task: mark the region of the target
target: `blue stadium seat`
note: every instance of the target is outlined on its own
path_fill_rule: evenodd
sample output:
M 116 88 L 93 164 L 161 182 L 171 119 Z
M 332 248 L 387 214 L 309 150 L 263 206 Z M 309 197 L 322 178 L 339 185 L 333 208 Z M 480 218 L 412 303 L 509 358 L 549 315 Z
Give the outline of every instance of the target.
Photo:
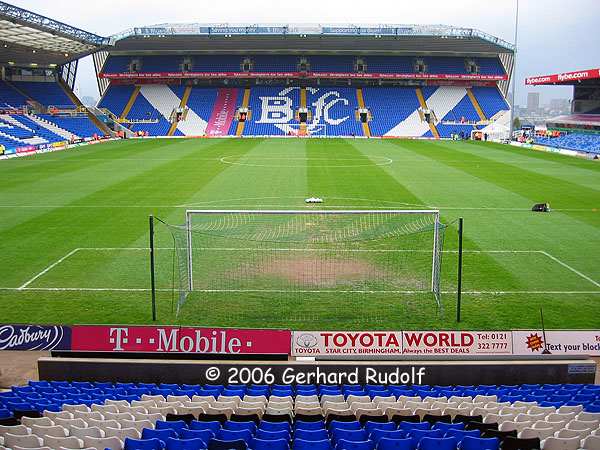
M 441 438 L 445 435 L 441 430 L 429 430 L 413 429 L 409 431 L 408 435 L 413 441 L 417 447 L 421 439 L 426 437 Z
M 252 431 L 246 430 L 239 430 L 235 431 L 222 429 L 216 433 L 216 439 L 223 441 L 235 441 L 242 440 L 249 444 L 253 437 Z
M 337 429 L 342 430 L 361 430 L 362 428 L 361 424 L 357 421 L 353 421 L 345 422 L 333 420 L 334 421 L 331 421 L 328 428 L 333 431 L 333 430 Z
M 465 424 L 461 422 L 455 423 L 436 422 L 433 426 L 432 428 L 434 429 L 438 429 L 443 431 L 447 431 L 451 429 L 461 430 L 465 428 Z
M 177 439 L 170 436 L 166 441 L 166 450 L 202 450 L 206 448 L 205 442 L 201 439 Z
M 294 439 L 301 439 L 307 441 L 318 441 L 329 438 L 328 432 L 324 429 L 318 430 L 311 430 L 297 429 L 294 434 Z
M 199 430 L 187 429 L 183 429 L 180 434 L 180 438 L 187 439 L 200 439 L 206 443 L 210 441 L 214 436 L 214 432 L 209 429 Z
M 462 439 L 460 446 L 460 450 L 498 450 L 500 442 L 498 438 L 480 438 L 467 436 Z
M 217 421 L 205 421 L 207 422 L 199 421 L 193 421 L 189 424 L 189 428 L 193 430 L 209 430 L 213 432 L 213 433 L 217 433 L 221 428 L 221 423 Z
M 212 439 L 208 444 L 208 450 L 247 450 L 248 446 L 246 441 L 242 440 L 230 441 L 225 441 L 217 439 Z
M 251 443 L 252 450 L 289 450 L 289 440 L 284 438 L 270 440 L 257 438 L 254 438 Z
M 223 426 L 224 430 L 225 429 L 236 431 L 243 430 L 248 430 L 252 432 L 254 435 L 255 431 L 256 433 L 257 427 L 255 423 L 251 421 L 243 422 L 227 421 Z
M 447 437 L 454 437 L 460 442 L 466 437 L 480 437 L 482 433 L 478 430 L 458 430 L 450 429 L 445 432 L 444 436 Z
M 359 442 L 368 440 L 368 434 L 364 429 L 357 430 L 339 429 L 333 428 L 331 434 L 333 441 L 336 442 L 343 440 L 348 441 Z
M 298 420 L 295 422 L 295 426 L 296 430 L 314 430 L 325 429 L 325 425 L 324 421 L 305 422 L 305 421 Z
M 337 441 L 336 446 L 336 450 L 374 450 L 375 446 L 374 442 L 370 440 L 358 441 L 341 439 L 341 440 Z
M 142 439 L 148 440 L 153 439 L 158 439 L 164 442 L 170 437 L 178 438 L 177 432 L 172 429 L 156 429 L 144 428 L 142 431 Z
M 394 431 L 397 429 L 397 425 L 393 422 L 375 422 L 367 421 L 364 426 L 364 428 L 367 432 L 371 432 L 375 430 L 381 430 Z
M 291 425 L 287 422 L 271 422 L 262 420 L 259 425 L 259 428 L 266 431 L 278 431 L 285 430 L 290 431 L 291 429 Z
M 290 439 L 290 435 L 289 431 L 285 430 L 275 431 L 268 431 L 260 429 L 255 432 L 255 437 L 264 440 L 276 440 L 283 439 L 288 440 Z M 297 435 L 297 431 L 295 435 Z
M 296 438 L 293 442 L 293 450 L 331 450 L 331 444 L 329 439 L 325 439 L 318 441 L 308 441 L 301 439 Z
M 418 448 L 420 450 L 455 450 L 458 443 L 455 437 L 450 437 L 441 438 L 429 437 L 424 437 L 419 441 Z
M 151 439 L 134 439 L 127 437 L 124 443 L 124 450 L 160 450 L 164 448 L 164 443 L 159 440 L 155 438 Z
M 175 421 L 167 421 L 157 420 L 155 424 L 155 428 L 159 430 L 166 429 L 170 429 L 174 430 L 179 435 L 183 429 L 189 428 L 185 421 L 181 420 Z
M 382 438 L 393 439 L 405 439 L 407 436 L 407 432 L 400 430 L 383 430 L 377 429 L 370 432 L 369 438 L 377 444 Z
M 416 445 L 412 439 L 408 438 L 403 439 L 399 439 L 381 438 L 377 444 L 377 450 L 416 450 Z
M 428 430 L 431 428 L 431 424 L 428 422 L 404 422 L 404 421 L 399 424 L 398 429 L 407 431 L 416 430 Z

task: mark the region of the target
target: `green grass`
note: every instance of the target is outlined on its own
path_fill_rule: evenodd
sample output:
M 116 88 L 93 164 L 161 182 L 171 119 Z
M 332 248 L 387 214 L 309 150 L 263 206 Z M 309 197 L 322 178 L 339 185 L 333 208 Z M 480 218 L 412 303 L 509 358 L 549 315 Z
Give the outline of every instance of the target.
M 325 198 L 323 207 L 419 209 L 440 208 L 443 222 L 452 223 L 446 233 L 445 251 L 457 249 L 456 217 L 465 218 L 465 246 L 462 323 L 455 323 L 455 294 L 443 294 L 443 312 L 438 312 L 431 297 L 407 294 L 365 297 L 348 295 L 299 297 L 291 301 L 260 293 L 193 296 L 177 319 L 173 311 L 173 291 L 158 292 L 158 322 L 213 326 L 290 327 L 296 329 L 503 329 L 538 327 L 539 307 L 543 307 L 548 328 L 599 328 L 600 316 L 600 163 L 487 143 L 398 140 L 291 139 L 189 140 L 119 141 L 81 149 L 0 161 L 0 323 L 150 323 L 148 254 L 140 249 L 148 246 L 148 214 L 153 214 L 171 223 L 182 223 L 187 208 L 249 208 L 278 209 L 305 208 L 304 199 L 311 195 Z M 158 287 L 171 286 L 171 252 L 158 251 Z M 456 253 L 444 253 L 443 290 L 455 290 Z M 532 203 L 548 201 L 555 210 L 548 215 L 529 212 Z M 170 236 L 164 228 L 157 227 L 158 246 L 170 246 Z

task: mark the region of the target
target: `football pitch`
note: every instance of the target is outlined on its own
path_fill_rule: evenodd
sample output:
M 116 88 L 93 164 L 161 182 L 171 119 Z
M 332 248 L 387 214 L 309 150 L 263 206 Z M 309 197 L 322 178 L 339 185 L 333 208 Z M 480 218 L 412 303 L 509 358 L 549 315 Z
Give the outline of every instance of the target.
M 174 313 L 178 294 L 173 288 L 174 267 L 173 242 L 167 227 L 156 225 L 158 322 L 164 324 L 312 329 L 511 329 L 539 327 L 542 306 L 546 328 L 598 328 L 600 324 L 600 163 L 490 143 L 404 140 L 322 139 L 157 139 L 118 141 L 66 151 L 0 161 L 0 323 L 151 324 L 148 215 L 152 214 L 171 224 L 183 224 L 186 209 L 439 209 L 446 228 L 442 265 L 442 310 L 438 309 L 432 296 L 408 291 L 382 295 L 361 296 L 343 292 L 325 296 L 300 295 L 290 301 L 266 290 L 198 295 L 184 305 L 178 318 Z M 462 323 L 456 324 L 457 223 L 459 217 L 465 218 Z M 533 203 L 550 202 L 553 211 L 547 214 L 530 212 Z M 323 205 L 306 205 L 306 197 L 323 197 Z

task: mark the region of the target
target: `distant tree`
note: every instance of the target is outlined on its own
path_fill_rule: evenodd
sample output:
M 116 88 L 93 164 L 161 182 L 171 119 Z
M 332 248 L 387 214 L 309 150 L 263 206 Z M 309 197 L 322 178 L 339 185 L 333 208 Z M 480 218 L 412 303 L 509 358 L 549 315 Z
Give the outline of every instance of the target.
M 521 129 L 521 122 L 519 118 L 520 117 L 515 117 L 513 122 L 513 126 L 514 130 L 518 130 Z

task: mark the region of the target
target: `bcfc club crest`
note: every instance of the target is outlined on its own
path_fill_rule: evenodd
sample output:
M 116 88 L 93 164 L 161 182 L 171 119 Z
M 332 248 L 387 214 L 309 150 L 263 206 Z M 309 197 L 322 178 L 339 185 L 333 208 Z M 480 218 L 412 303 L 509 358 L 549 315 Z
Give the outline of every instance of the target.
M 349 119 L 350 115 L 343 115 L 337 116 L 332 109 L 337 105 L 348 107 L 350 101 L 346 98 L 343 98 L 339 92 L 320 88 L 307 87 L 306 90 L 313 99 L 309 106 L 313 112 L 312 119 L 307 125 L 307 131 L 311 134 L 317 134 L 322 133 L 325 125 L 337 126 Z M 300 90 L 300 87 L 289 87 L 282 90 L 275 96 L 263 96 L 259 97 L 261 102 L 261 113 L 260 118 L 255 122 L 265 124 L 271 124 L 282 131 L 286 134 L 296 134 L 300 124 L 289 123 L 294 119 L 294 110 L 293 99 L 290 94 L 295 90 Z

